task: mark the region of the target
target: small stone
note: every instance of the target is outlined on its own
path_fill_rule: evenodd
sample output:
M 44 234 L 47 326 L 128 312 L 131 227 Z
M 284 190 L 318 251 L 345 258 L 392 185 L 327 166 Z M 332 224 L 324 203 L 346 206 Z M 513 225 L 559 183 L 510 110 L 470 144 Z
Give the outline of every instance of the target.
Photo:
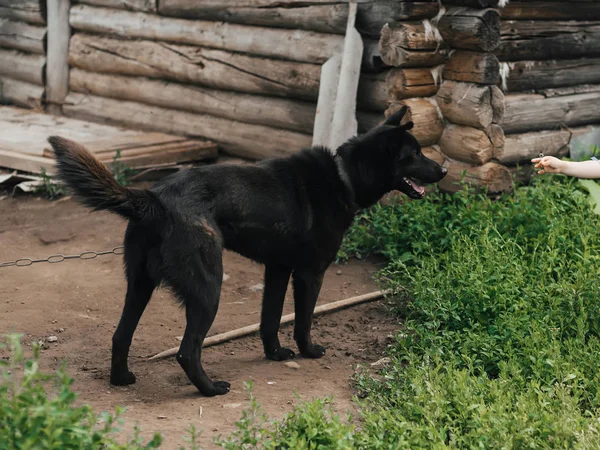
M 254 292 L 258 292 L 263 290 L 264 289 L 264 285 L 261 283 L 259 283 L 255 285 L 249 287 L 249 291 L 250 290 Z
M 341 270 L 337 270 L 336 274 L 338 275 L 342 275 L 342 271 Z
M 57 336 L 49 336 L 47 339 L 47 341 L 51 343 L 53 342 L 57 342 L 58 340 Z
M 230 353 L 231 355 L 235 355 L 235 354 L 232 350 Z
M 61 327 L 61 328 L 58 329 L 58 332 L 61 333 L 65 331 L 65 329 Z
M 219 428 L 217 427 L 213 427 L 212 431 L 217 432 L 215 431 L 219 431 Z
M 199 418 L 202 418 L 203 412 L 203 408 L 201 405 L 199 408 Z
M 270 385 L 274 385 L 277 383 L 274 381 L 268 381 L 267 384 Z
M 157 419 L 162 419 L 160 420 L 164 419 L 167 419 L 167 416 L 163 415 L 159 415 L 158 414 Z
M 224 408 L 233 409 L 238 408 L 242 406 L 242 403 L 230 403 L 226 404 L 223 404 L 222 407 Z
M 229 275 L 225 273 L 223 273 L 223 277 L 222 281 L 224 282 L 230 279 L 230 275 Z
M 288 361 L 290 362 L 286 362 L 283 364 L 287 367 L 295 369 L 300 369 L 301 367 L 299 364 L 293 361 Z

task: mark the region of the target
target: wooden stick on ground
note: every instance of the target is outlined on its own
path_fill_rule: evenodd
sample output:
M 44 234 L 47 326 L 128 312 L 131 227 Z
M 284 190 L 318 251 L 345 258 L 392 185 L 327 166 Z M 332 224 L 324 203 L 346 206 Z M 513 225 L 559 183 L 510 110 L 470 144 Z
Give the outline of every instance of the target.
M 377 291 L 322 305 L 316 307 L 313 314 L 316 315 L 328 312 L 332 312 L 347 307 L 380 299 L 385 295 L 390 293 L 391 290 Z M 204 341 L 203 348 L 216 345 L 224 342 L 248 335 L 260 330 L 260 323 L 251 325 L 208 337 Z M 158 353 L 148 359 L 153 360 L 161 359 L 175 355 L 179 349 L 179 346 Z M 295 320 L 295 313 L 282 316 L 280 324 L 287 324 Z

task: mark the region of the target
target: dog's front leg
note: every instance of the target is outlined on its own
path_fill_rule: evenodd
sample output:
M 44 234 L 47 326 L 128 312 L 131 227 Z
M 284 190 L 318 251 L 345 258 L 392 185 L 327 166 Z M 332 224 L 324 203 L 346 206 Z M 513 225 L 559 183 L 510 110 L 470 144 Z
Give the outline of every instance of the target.
M 273 265 L 267 265 L 265 268 L 265 283 L 262 307 L 260 333 L 266 358 L 277 361 L 287 360 L 296 357 L 292 349 L 281 347 L 278 334 L 283 307 L 288 284 L 291 273 L 291 269 L 284 267 Z
M 293 279 L 295 310 L 295 319 L 294 338 L 298 346 L 301 355 L 307 358 L 321 358 L 325 353 L 325 347 L 312 343 L 310 335 L 313 313 L 319 295 L 323 280 L 324 273 L 310 270 L 296 270 L 293 275 Z

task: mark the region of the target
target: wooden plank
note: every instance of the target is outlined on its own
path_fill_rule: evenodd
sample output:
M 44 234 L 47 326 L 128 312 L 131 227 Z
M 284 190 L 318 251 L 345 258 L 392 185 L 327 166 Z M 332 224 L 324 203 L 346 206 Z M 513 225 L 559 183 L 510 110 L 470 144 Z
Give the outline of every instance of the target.
M 0 103 L 17 105 L 22 107 L 42 110 L 42 101 L 45 87 L 5 77 L 0 77 Z
M 502 125 L 506 133 L 514 133 L 548 129 L 556 129 L 565 125 L 582 125 L 600 122 L 600 92 L 586 93 L 548 98 L 538 94 L 511 94 L 505 96 L 505 113 Z
M 39 0 L 0 0 L 0 18 L 6 18 L 18 21 L 23 21 L 34 24 L 43 25 L 45 24 L 45 1 Z
M 449 8 L 439 21 L 438 27 L 441 35 L 451 48 L 488 52 L 495 50 L 500 44 L 501 40 L 500 27 L 500 18 L 497 10 L 491 9 L 486 9 L 480 10 L 460 7 L 458 8 Z
M 71 31 L 69 25 L 69 15 L 71 0 L 47 0 L 47 54 L 46 77 L 46 94 L 45 99 L 49 112 L 55 114 L 59 114 L 61 110 L 61 105 L 64 101 L 68 92 L 69 74 L 69 43 Z
M 43 168 L 49 176 L 55 174 L 55 162 L 51 159 L 33 155 L 21 153 L 2 149 L 0 146 L 0 167 L 4 167 L 16 170 L 33 173 L 42 173 Z
M 136 168 L 168 164 L 174 164 L 186 162 L 203 161 L 215 160 L 217 156 L 217 146 L 213 145 L 209 147 L 203 146 L 195 146 L 191 145 L 187 148 L 181 148 L 168 151 L 126 156 L 121 157 L 118 162 L 126 165 L 131 168 Z M 112 159 L 105 159 L 104 162 L 110 167 L 112 162 Z
M 464 51 L 455 51 L 450 58 L 443 70 L 443 79 L 462 82 L 466 82 L 490 85 L 497 85 L 500 81 L 500 64 L 497 57 L 491 53 Z
M 163 135 L 170 139 L 164 142 L 160 139 L 156 142 L 144 143 L 150 139 L 146 139 L 147 135 L 158 134 L 162 133 L 144 133 L 137 139 L 130 139 L 122 145 L 115 145 L 112 141 L 106 142 L 106 139 L 102 139 L 93 141 L 93 149 L 88 148 L 95 156 L 101 160 L 111 160 L 116 157 L 118 152 L 123 157 L 127 157 L 181 149 L 198 148 L 200 144 L 209 147 L 214 147 L 214 144 L 208 141 L 191 140 L 186 138 Z M 54 154 L 50 146 L 44 148 L 42 156 L 52 158 L 54 158 Z
M 82 143 L 92 152 L 103 151 L 113 151 L 120 149 L 147 147 L 153 145 L 163 145 L 182 142 L 186 138 L 157 132 L 144 132 L 87 122 L 69 118 L 54 116 L 14 107 L 0 106 L 0 129 L 12 131 L 0 133 L 0 148 L 39 156 L 43 155 L 43 149 L 48 148 L 47 139 L 50 135 L 59 134 Z
M 153 106 L 144 105 L 139 103 L 71 93 L 68 97 L 63 109 L 67 116 L 94 121 L 98 121 L 143 129 L 156 130 L 168 133 L 192 137 L 202 137 L 214 141 L 225 151 L 238 156 L 255 159 L 287 155 L 304 147 L 310 147 L 312 140 L 311 135 L 304 134 L 257 125 L 238 122 L 207 115 L 196 114 Z
M 6 19 L 0 17 L 0 46 L 32 53 L 43 54 L 45 53 L 46 28 Z
M 289 97 L 315 101 L 318 96 L 321 66 L 316 64 L 276 60 L 219 50 L 147 41 L 131 41 L 76 33 L 71 39 L 69 63 L 73 66 L 91 72 L 141 76 L 190 83 L 224 90 Z
M 9 78 L 15 79 L 42 86 L 44 85 L 45 67 L 45 58 L 40 55 L 22 53 L 17 51 L 0 49 L 0 76 L 5 76 Z
M 501 122 L 504 112 L 504 96 L 501 90 L 496 86 L 479 85 L 471 83 L 463 83 L 451 81 L 444 81 L 437 93 L 437 102 L 445 118 L 454 123 L 484 129 L 493 123 L 497 123 Z
M 120 9 L 145 12 L 156 12 L 157 9 L 156 4 L 156 0 L 76 0 L 80 4 L 84 4 L 94 6 L 104 7 L 116 9 Z
M 129 38 L 138 38 L 199 46 L 301 62 L 322 63 L 343 49 L 343 36 L 299 30 L 291 30 L 268 28 L 194 20 L 187 20 L 161 17 L 157 15 L 93 7 L 85 5 L 77 5 L 71 8 L 70 24 L 74 29 L 103 34 L 111 34 Z
M 503 89 L 509 92 L 515 92 L 558 87 L 587 84 L 600 83 L 600 58 L 582 58 L 578 59 L 558 60 L 526 61 L 521 61 L 505 63 L 508 69 L 506 71 L 507 75 L 503 81 Z
M 586 56 L 600 56 L 600 21 L 523 21 L 507 20 L 501 22 L 501 43 L 495 53 L 501 61 L 534 60 L 574 58 Z
M 253 95 L 175 83 L 163 80 L 152 80 L 143 78 L 94 73 L 72 68 L 70 74 L 70 87 L 71 91 L 118 99 L 134 101 L 147 104 L 197 113 L 207 114 L 248 123 L 253 123 L 312 134 L 316 109 L 316 104 L 299 100 Z
M 217 1 L 213 0 L 199 2 L 192 0 L 159 0 L 159 13 L 162 15 L 251 25 L 308 30 L 327 33 L 345 34 L 349 3 L 341 1 L 255 0 Z M 415 19 L 433 18 L 439 11 L 438 3 L 430 0 L 422 1 L 396 1 L 390 0 L 364 1 L 358 2 L 358 12 L 356 20 L 356 29 L 363 34 L 378 36 L 383 25 L 388 22 Z
M 527 2 L 521 1 L 510 1 L 507 5 L 499 10 L 501 18 L 505 19 L 520 20 L 527 20 L 525 19 L 537 20 L 600 20 L 600 2 L 584 1 L 561 2 L 553 1 L 531 1 Z

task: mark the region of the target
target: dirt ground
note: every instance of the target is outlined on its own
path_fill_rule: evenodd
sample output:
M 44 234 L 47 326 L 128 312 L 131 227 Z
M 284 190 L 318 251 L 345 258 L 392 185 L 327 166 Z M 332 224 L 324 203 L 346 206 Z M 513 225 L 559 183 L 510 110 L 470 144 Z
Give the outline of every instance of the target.
M 351 377 L 357 364 L 369 364 L 381 358 L 384 348 L 399 324 L 386 314 L 384 302 L 375 302 L 319 317 L 313 325 L 313 341 L 327 346 L 327 354 L 320 360 L 295 359 L 301 368 L 290 368 L 282 363 L 264 359 L 259 338 L 255 335 L 206 349 L 203 360 L 209 376 L 232 382 L 232 391 L 225 396 L 206 398 L 199 396 L 173 358 L 149 362 L 149 356 L 178 344 L 185 325 L 183 312 L 166 291 L 156 292 L 139 325 L 131 348 L 130 367 L 137 376 L 137 383 L 128 387 L 113 387 L 108 383 L 111 337 L 119 318 L 126 288 L 123 276 L 121 256 L 107 255 L 89 261 L 73 260 L 56 264 L 40 263 L 24 268 L 0 268 L 0 332 L 23 332 L 25 343 L 46 340 L 40 363 L 44 369 L 55 369 L 65 359 L 80 401 L 91 404 L 96 411 L 113 411 L 117 405 L 125 406 L 126 432 L 138 423 L 145 437 L 158 430 L 165 436 L 164 449 L 178 448 L 189 423 L 203 430 L 201 442 L 205 448 L 212 448 L 212 438 L 229 433 L 246 405 L 247 395 L 242 383 L 252 380 L 257 400 L 270 417 L 281 418 L 298 400 L 333 395 L 335 409 L 342 414 L 353 409 Z M 39 258 L 57 254 L 77 254 L 88 250 L 101 251 L 121 245 L 125 222 L 110 213 L 91 213 L 68 198 L 55 202 L 27 195 L 13 196 L 0 192 L 0 262 L 26 257 Z M 262 267 L 234 254 L 226 253 L 224 266 L 228 279 L 224 282 L 219 311 L 210 335 L 259 322 L 261 291 L 255 286 L 262 282 Z M 327 273 L 319 304 L 373 291 L 378 288 L 372 276 L 378 268 L 374 262 L 352 261 L 343 265 L 333 265 Z M 290 325 L 281 332 L 282 344 L 293 346 Z M 289 292 L 284 313 L 294 312 Z M 48 342 L 49 336 L 57 336 L 56 342 Z

